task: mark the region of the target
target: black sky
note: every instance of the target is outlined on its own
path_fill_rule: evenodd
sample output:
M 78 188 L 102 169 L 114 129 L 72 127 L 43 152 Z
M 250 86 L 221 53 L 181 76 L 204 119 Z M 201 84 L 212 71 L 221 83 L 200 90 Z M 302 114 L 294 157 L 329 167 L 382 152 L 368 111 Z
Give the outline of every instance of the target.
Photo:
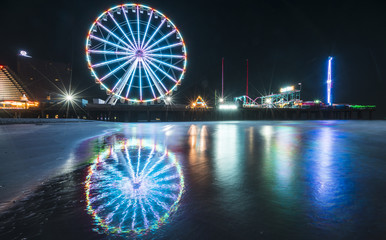
M 303 83 L 302 96 L 304 100 L 325 99 L 328 55 L 334 56 L 333 71 L 334 101 L 338 103 L 373 104 L 378 105 L 378 115 L 386 119 L 385 93 L 386 89 L 386 4 L 382 1 L 274 1 L 270 0 L 258 1 L 235 1 L 230 3 L 223 1 L 152 1 L 148 0 L 136 3 L 148 5 L 162 12 L 170 18 L 180 30 L 186 43 L 188 54 L 187 74 L 176 97 L 182 102 L 198 93 L 213 99 L 215 89 L 221 90 L 221 58 L 225 57 L 225 93 L 231 97 L 245 94 L 246 66 L 246 59 L 249 59 L 249 87 L 251 96 L 275 92 L 284 85 Z M 0 41 L 1 45 L 0 64 L 15 66 L 17 53 L 21 49 L 25 49 L 35 58 L 73 63 L 73 81 L 82 87 L 93 86 L 86 95 L 91 96 L 97 92 L 101 94 L 90 75 L 85 62 L 84 44 L 89 27 L 100 13 L 115 5 L 128 2 L 118 1 L 82 0 L 30 1 L 3 1 L 0 14 L 1 30 Z

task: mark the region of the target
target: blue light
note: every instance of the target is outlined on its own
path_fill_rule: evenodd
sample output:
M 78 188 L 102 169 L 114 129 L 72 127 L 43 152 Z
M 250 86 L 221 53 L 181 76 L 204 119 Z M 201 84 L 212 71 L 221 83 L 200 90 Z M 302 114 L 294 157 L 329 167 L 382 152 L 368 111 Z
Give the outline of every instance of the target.
M 135 48 L 135 44 L 132 43 L 127 35 L 116 21 L 112 15 L 111 16 L 110 12 L 108 13 L 111 18 L 114 22 L 115 24 L 118 28 L 123 34 L 125 37 L 129 42 L 132 46 L 134 48 Z M 125 16 L 126 22 L 127 20 L 127 16 L 126 18 L 125 12 L 124 14 Z M 129 24 L 129 26 L 131 32 L 131 28 Z M 124 12 L 124 11 L 124 9 L 122 9 L 123 11 Z
M 176 80 L 168 74 L 153 63 L 150 61 L 146 59 L 146 61 L 156 68 L 158 70 L 161 72 L 170 79 L 175 82 L 177 82 L 177 80 Z
M 157 33 L 162 26 L 166 20 L 167 19 L 163 19 L 161 23 L 151 36 L 143 47 L 145 49 L 150 42 Z
M 125 42 L 120 38 L 104 26 L 99 22 L 96 23 L 101 27 L 107 32 L 113 36 L 119 41 L 128 47 L 129 49 L 134 50 L 134 48 Z
M 169 45 L 164 47 L 159 47 L 161 48 L 154 49 L 147 51 L 149 53 L 162 50 L 172 48 L 174 47 L 183 45 L 184 44 L 180 42 L 178 43 Z
M 166 148 L 151 141 L 140 139 L 132 139 L 130 140 L 117 141 L 106 147 L 94 160 L 88 171 L 85 184 L 85 189 L 88 213 L 94 218 L 94 222 L 97 226 L 96 231 L 117 234 L 123 234 L 130 233 L 141 235 L 151 231 L 155 231 L 164 224 L 168 222 L 168 218 L 177 210 L 184 188 L 184 179 L 181 167 L 175 155 Z
M 144 63 L 143 61 L 145 67 L 149 70 L 149 73 L 155 77 L 165 90 L 166 92 L 167 90 L 167 89 L 163 84 L 162 82 L 150 67 L 146 62 L 145 60 Z
M 143 38 L 141 46 L 142 49 L 145 41 L 146 35 L 147 37 L 148 28 L 150 24 L 152 17 L 154 11 L 152 10 L 150 14 L 150 15 L 147 25 Z
M 135 58 L 131 59 L 127 61 L 121 65 L 116 68 L 112 71 L 107 74 L 103 77 L 98 80 L 102 81 L 104 80 L 116 72 L 120 69 L 122 68 L 131 62 L 131 60 L 135 60 L 133 59 Z
M 113 60 L 103 62 L 93 65 L 91 65 L 93 68 L 102 66 L 117 62 L 124 60 L 128 60 L 134 58 L 133 55 L 131 55 L 124 57 L 115 59 Z
M 331 63 L 333 58 L 331 57 L 329 57 L 328 64 L 328 71 L 327 88 L 327 101 L 328 105 L 332 106 L 331 93 L 332 80 L 331 77 Z
M 142 66 L 145 68 L 143 68 L 147 79 L 150 87 L 153 94 L 154 98 L 156 98 L 156 96 L 154 92 L 154 90 L 150 81 L 150 78 L 146 69 L 144 65 Z
M 174 30 L 170 32 L 166 35 L 162 37 L 162 38 L 155 42 L 151 45 L 147 47 L 146 46 L 146 50 L 149 50 L 154 46 L 165 39 L 171 35 L 176 32 L 175 28 Z
M 136 48 L 138 48 L 138 46 L 136 42 L 135 43 L 135 38 L 131 27 L 130 23 L 126 14 L 125 11 L 123 11 L 125 19 L 129 28 L 130 33 L 133 39 L 134 44 L 135 44 Z
M 114 46 L 118 48 L 122 49 L 126 51 L 130 51 L 129 49 L 113 43 L 106 40 L 100 38 L 93 35 L 89 35 L 91 36 L 89 37 L 97 40 L 103 42 L 112 46 Z

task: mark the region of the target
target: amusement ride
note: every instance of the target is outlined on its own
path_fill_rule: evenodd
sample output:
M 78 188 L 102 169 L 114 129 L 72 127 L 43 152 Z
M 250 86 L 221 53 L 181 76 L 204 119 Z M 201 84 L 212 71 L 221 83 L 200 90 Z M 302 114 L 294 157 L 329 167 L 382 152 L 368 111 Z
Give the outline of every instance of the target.
M 186 46 L 179 30 L 169 18 L 159 11 L 148 6 L 137 4 L 124 4 L 116 6 L 105 11 L 92 23 L 87 36 L 86 45 L 86 57 L 91 74 L 103 90 L 109 95 L 106 101 L 107 104 L 115 105 L 119 99 L 121 103 L 151 103 L 165 101 L 166 96 L 171 95 L 181 83 L 186 70 L 187 58 Z

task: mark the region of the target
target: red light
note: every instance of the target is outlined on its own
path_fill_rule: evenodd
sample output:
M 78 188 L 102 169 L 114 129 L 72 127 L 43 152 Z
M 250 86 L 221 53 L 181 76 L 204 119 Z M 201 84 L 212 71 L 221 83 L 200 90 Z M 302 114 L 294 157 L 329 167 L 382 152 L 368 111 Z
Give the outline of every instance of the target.
M 0 69 L 1 69 L 5 66 L 2 65 L 0 65 Z

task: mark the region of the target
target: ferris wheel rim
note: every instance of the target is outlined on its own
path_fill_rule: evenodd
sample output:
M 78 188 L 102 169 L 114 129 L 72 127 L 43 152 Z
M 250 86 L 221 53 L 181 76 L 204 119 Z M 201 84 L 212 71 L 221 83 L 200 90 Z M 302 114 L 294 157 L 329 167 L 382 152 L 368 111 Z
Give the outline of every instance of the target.
M 186 72 L 187 60 L 187 54 L 185 42 L 179 30 L 169 18 L 161 12 L 146 5 L 141 4 L 127 3 L 112 7 L 100 14 L 92 24 L 88 32 L 86 40 L 86 58 L 88 66 L 95 81 L 101 85 L 106 91 L 108 95 L 113 95 L 118 99 L 122 99 L 129 102 L 153 102 L 157 100 L 162 99 L 176 90 L 177 86 L 181 84 Z M 130 85 L 125 96 L 122 91 L 118 94 L 114 92 L 115 89 L 104 84 L 103 80 L 115 74 L 115 70 L 119 70 L 130 64 L 128 70 L 135 64 L 134 71 L 138 68 L 143 68 L 144 74 L 149 83 L 148 87 L 150 87 L 154 97 L 145 99 L 142 98 L 142 93 L 140 93 L 141 99 L 130 98 L 129 93 L 131 87 Z M 99 26 L 110 33 L 109 37 L 117 39 L 122 45 L 116 44 L 95 36 L 91 33 L 96 26 Z M 101 24 L 104 17 L 111 17 L 117 27 L 123 34 L 125 41 L 118 37 L 111 31 Z M 94 68 L 121 61 L 122 60 L 128 60 L 101 78 Z M 108 62 L 96 64 L 92 64 L 91 58 L 90 54 L 118 55 L 121 57 Z M 132 29 L 131 23 L 127 19 L 125 11 L 129 11 L 131 7 L 135 7 L 137 12 L 137 37 Z M 115 12 L 121 9 L 126 20 L 131 33 L 125 32 L 121 29 L 121 25 L 117 23 L 113 16 Z M 150 38 L 146 39 L 151 21 L 153 14 L 158 16 L 162 19 L 161 23 L 153 33 Z M 173 30 L 154 42 L 150 42 L 164 23 L 172 26 Z M 150 16 L 146 25 L 144 32 L 140 30 L 141 21 L 139 19 L 139 11 L 150 11 Z M 165 71 L 155 65 L 154 62 L 174 69 L 180 72 L 179 77 L 173 78 Z M 179 42 L 158 48 L 156 45 L 165 40 L 169 43 L 167 37 L 173 34 L 177 34 Z M 100 50 L 90 49 L 91 39 L 96 39 L 101 42 L 105 43 L 104 50 Z M 182 55 L 172 54 L 163 54 L 159 51 L 175 47 L 180 46 L 182 50 Z M 178 63 L 182 63 L 181 67 L 175 66 L 157 59 L 163 57 L 181 59 Z M 133 53 L 139 48 L 147 54 L 141 61 L 137 62 Z M 174 82 L 172 86 L 167 88 L 163 85 L 162 81 L 168 78 Z M 154 67 L 158 71 L 164 75 L 161 81 L 150 66 Z M 106 43 L 116 48 L 116 51 L 106 51 Z M 131 80 L 130 78 L 130 84 L 132 83 L 135 74 L 134 72 Z M 122 88 L 124 88 L 129 80 L 128 78 Z M 156 95 L 153 89 L 153 87 L 158 90 Z M 139 39 L 142 34 L 144 39 Z M 140 75 L 143 70 L 139 70 Z M 123 51 L 117 51 L 118 48 Z M 142 91 L 142 85 L 139 90 Z M 141 78 L 140 85 L 142 82 L 142 76 Z M 122 76 L 118 82 L 124 77 Z M 154 28 L 153 24 L 151 27 Z

